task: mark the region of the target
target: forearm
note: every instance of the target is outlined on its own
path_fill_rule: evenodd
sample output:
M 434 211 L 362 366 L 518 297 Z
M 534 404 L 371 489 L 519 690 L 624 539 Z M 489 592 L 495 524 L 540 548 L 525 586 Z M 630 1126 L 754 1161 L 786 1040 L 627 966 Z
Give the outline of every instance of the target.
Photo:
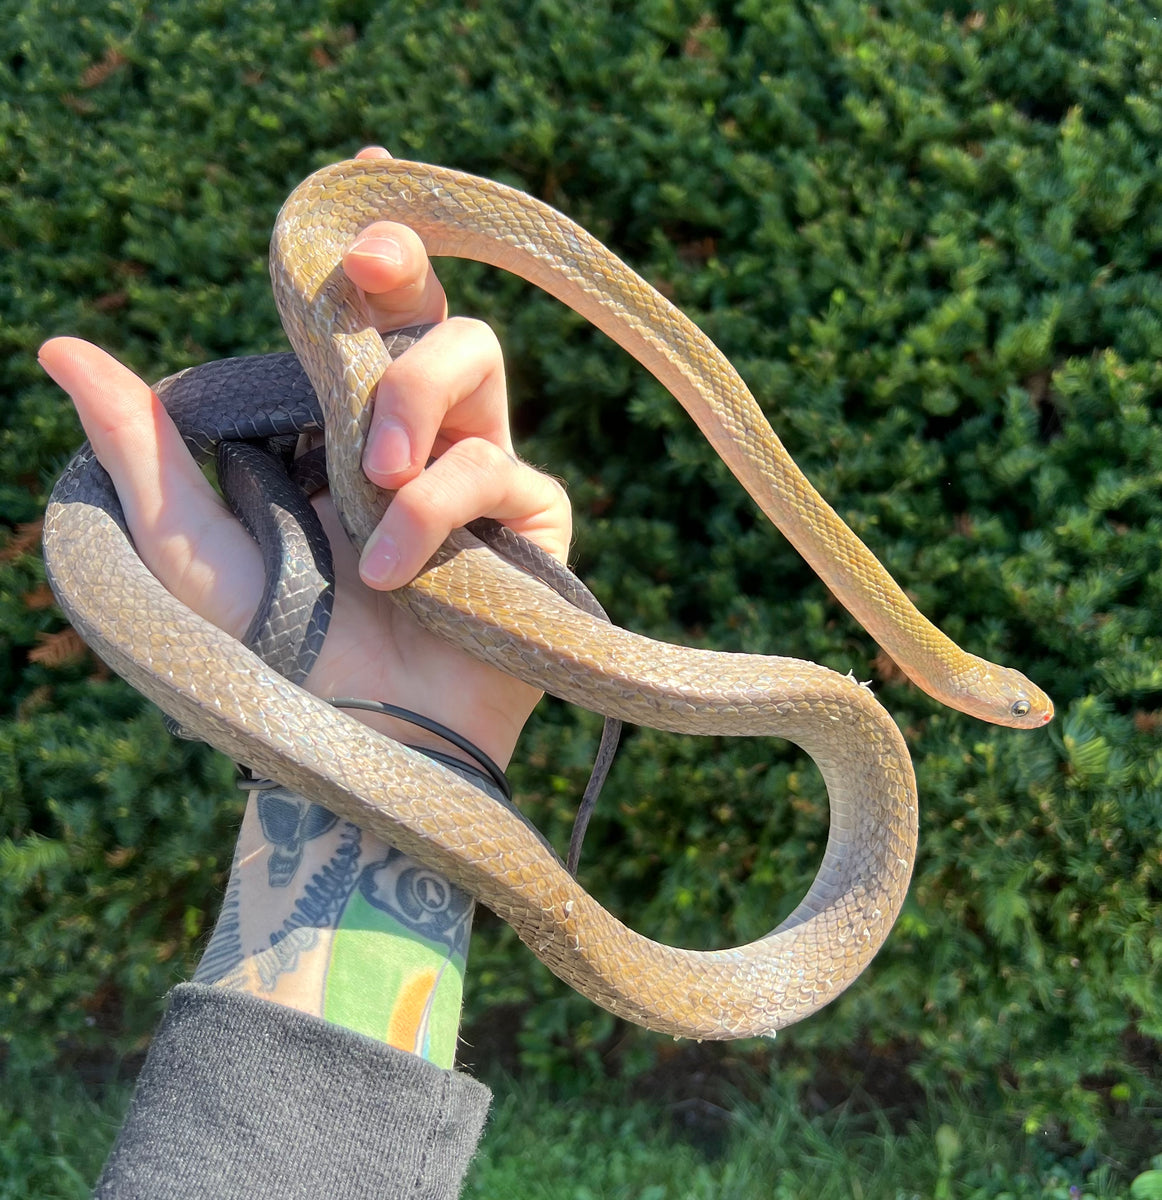
M 311 1014 L 449 1067 L 454 1060 L 473 907 L 472 899 L 440 875 L 365 831 L 290 792 L 280 789 L 251 792 L 220 919 L 193 980 L 228 987 Z

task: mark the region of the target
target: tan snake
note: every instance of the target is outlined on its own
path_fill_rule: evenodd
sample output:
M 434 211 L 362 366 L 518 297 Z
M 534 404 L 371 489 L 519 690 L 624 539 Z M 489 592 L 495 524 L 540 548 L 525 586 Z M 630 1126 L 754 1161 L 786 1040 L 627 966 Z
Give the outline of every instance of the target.
M 422 625 L 489 663 L 557 696 L 632 722 L 682 732 L 781 736 L 795 742 L 816 760 L 829 790 L 831 827 L 823 862 L 808 895 L 778 929 L 747 947 L 688 952 L 660 945 L 627 929 L 587 894 L 516 814 L 485 801 L 470 785 L 274 675 L 244 647 L 186 609 L 157 583 L 133 553 L 108 480 L 84 451 L 55 491 L 46 518 L 45 551 L 51 581 L 70 620 L 108 663 L 183 725 L 232 757 L 319 802 L 442 871 L 507 920 L 551 969 L 598 1004 L 651 1029 L 704 1039 L 766 1035 L 817 1010 L 854 981 L 888 934 L 905 895 L 916 849 L 917 807 L 913 770 L 901 733 L 865 686 L 811 663 L 663 645 L 587 617 L 459 530 L 411 585 L 394 594 Z M 1018 673 L 966 654 L 927 621 L 797 469 L 735 371 L 697 327 L 579 227 L 547 206 L 502 185 L 441 168 L 395 160 L 359 160 L 325 168 L 297 187 L 280 214 L 272 241 L 271 274 L 284 328 L 324 404 L 331 488 L 350 535 L 361 546 L 385 505 L 359 468 L 374 387 L 385 365 L 383 347 L 339 263 L 355 234 L 375 219 L 399 220 L 417 230 L 430 254 L 472 258 L 511 270 L 573 307 L 620 343 L 676 396 L 749 492 L 841 600 L 916 683 L 947 704 L 1000 724 L 1036 728 L 1049 720 L 1053 707 L 1041 691 Z

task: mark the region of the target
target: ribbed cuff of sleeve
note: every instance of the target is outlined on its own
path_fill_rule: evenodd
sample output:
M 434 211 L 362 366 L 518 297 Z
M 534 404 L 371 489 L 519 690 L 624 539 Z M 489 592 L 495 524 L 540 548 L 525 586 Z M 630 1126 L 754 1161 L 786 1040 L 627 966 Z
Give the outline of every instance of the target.
M 222 987 L 184 984 L 175 989 L 138 1081 L 130 1110 L 96 1190 L 97 1200 L 166 1200 L 196 1196 L 210 1200 L 375 1197 L 441 1200 L 457 1196 L 483 1127 L 491 1098 L 488 1088 L 473 1079 L 298 1011 Z

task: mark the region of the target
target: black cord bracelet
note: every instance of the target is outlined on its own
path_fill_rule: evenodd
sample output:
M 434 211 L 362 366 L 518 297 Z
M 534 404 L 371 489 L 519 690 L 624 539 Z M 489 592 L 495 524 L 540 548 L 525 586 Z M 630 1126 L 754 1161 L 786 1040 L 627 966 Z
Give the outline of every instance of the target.
M 472 757 L 481 769 L 481 773 L 489 776 L 507 800 L 512 801 L 512 789 L 504 772 L 494 760 L 464 737 L 441 723 L 410 710 L 383 701 L 372 701 L 350 698 L 331 698 L 327 702 L 336 707 L 370 711 L 398 718 L 434 734 Z M 458 759 L 423 747 L 421 751 L 455 766 L 471 766 Z
M 405 745 L 451 768 L 470 771 L 492 782 L 507 801 L 512 802 L 512 789 L 503 770 L 485 753 L 461 735 L 441 723 L 410 710 L 384 702 L 349 698 L 331 698 L 326 702 L 337 708 L 371 711 L 403 720 L 439 737 L 471 757 L 478 766 L 439 750 L 409 744 Z M 245 790 L 267 790 L 280 786 L 276 781 L 260 778 L 239 779 L 239 787 Z

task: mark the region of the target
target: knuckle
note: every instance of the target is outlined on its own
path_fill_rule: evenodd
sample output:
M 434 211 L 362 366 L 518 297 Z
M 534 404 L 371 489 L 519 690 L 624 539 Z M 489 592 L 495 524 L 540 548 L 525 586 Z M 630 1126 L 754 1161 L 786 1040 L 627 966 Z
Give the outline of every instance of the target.
M 458 316 L 451 316 L 444 323 L 445 336 L 456 343 L 460 352 L 468 356 L 479 365 L 478 369 L 493 370 L 503 362 L 503 354 L 499 339 L 490 324 L 477 318 Z
M 462 459 L 469 468 L 488 475 L 510 468 L 513 461 L 508 454 L 494 443 L 485 438 L 473 436 L 464 439 L 457 443 L 455 448 L 457 456 Z
M 433 501 L 430 486 L 423 485 L 424 477 L 420 476 L 398 492 L 388 507 L 385 522 L 391 529 L 398 543 L 406 545 L 429 540 L 431 530 L 439 526 L 438 514 L 440 509 Z
M 478 318 L 459 315 L 452 315 L 443 324 L 448 336 L 454 336 L 472 340 L 482 345 L 493 346 L 499 348 L 499 341 L 492 327 L 486 322 Z

